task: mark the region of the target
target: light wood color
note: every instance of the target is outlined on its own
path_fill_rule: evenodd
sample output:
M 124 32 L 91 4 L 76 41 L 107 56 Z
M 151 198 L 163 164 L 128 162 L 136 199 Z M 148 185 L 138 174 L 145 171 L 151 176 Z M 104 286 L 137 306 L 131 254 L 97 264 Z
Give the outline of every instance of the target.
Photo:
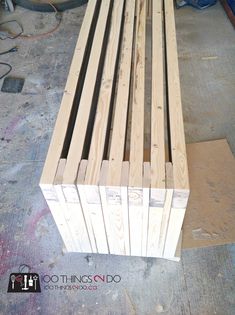
M 153 1 L 152 6 L 153 6 L 152 11 L 152 83 L 151 116 L 151 188 L 165 189 L 165 145 L 164 122 L 164 88 L 163 61 L 163 46 L 162 5 L 162 0 L 157 1 Z
M 158 257 L 175 260 L 179 259 L 176 253 L 181 243 L 181 231 L 189 195 L 189 186 L 179 79 L 173 1 L 169 0 L 150 1 L 144 0 L 102 0 L 95 8 L 93 0 L 93 16 L 96 20 L 85 20 L 91 30 L 83 33 L 85 46 L 92 33 L 93 40 L 89 42 L 88 54 L 85 59 L 85 49 L 82 53 L 81 65 L 77 64 L 79 73 L 86 68 L 81 79 L 76 82 L 81 93 L 78 104 L 74 101 L 76 87 L 73 86 L 74 93 L 68 107 L 68 112 L 59 111 L 56 140 L 60 141 L 61 151 L 56 151 L 53 158 L 55 162 L 55 170 L 40 183 L 43 193 L 50 207 L 68 251 L 123 255 Z M 149 68 L 146 59 L 146 20 L 152 22 L 151 71 L 151 95 L 145 87 L 145 70 Z M 144 129 L 150 130 L 150 145 L 147 162 L 144 156 Z M 165 144 L 165 121 L 169 123 L 170 139 L 169 143 Z M 73 122 L 68 126 L 71 121 L 69 116 L 76 113 L 73 103 L 79 105 L 78 110 Z M 151 116 L 150 126 L 145 128 L 145 114 Z M 146 103 L 151 96 L 151 113 L 147 112 Z M 124 162 L 130 136 L 130 154 L 127 154 L 129 160 Z M 66 140 L 68 155 L 61 153 Z M 166 162 L 166 151 L 171 151 L 170 162 Z M 65 114 L 65 124 L 61 125 L 61 114 Z M 68 132 L 72 134 L 71 142 L 67 144 Z M 109 161 L 105 160 L 107 148 Z M 169 121 L 165 118 L 165 111 L 169 116 Z M 90 128 L 94 121 L 93 131 Z
M 162 257 L 163 255 L 165 245 L 167 234 L 167 230 L 169 222 L 173 197 L 173 191 L 172 187 L 174 187 L 173 176 L 173 168 L 172 163 L 168 162 L 166 164 L 166 197 L 163 210 L 161 225 L 160 230 L 160 234 L 158 246 L 158 253 L 159 257 Z
M 103 161 L 101 172 L 106 174 L 106 176 L 103 183 L 101 180 L 99 186 L 106 228 L 109 245 L 110 253 L 120 255 L 127 255 L 130 253 L 129 236 L 129 224 L 128 211 L 127 194 L 128 176 L 129 162 L 123 162 L 122 176 L 121 181 L 121 186 L 105 186 L 107 178 L 107 172 L 108 168 L 106 169 Z
M 97 247 L 94 232 L 88 209 L 85 207 L 83 208 L 82 204 L 82 200 L 80 195 L 78 193 L 79 199 L 79 207 L 81 207 L 81 208 L 86 225 L 86 227 L 90 243 L 91 249 L 91 250 L 93 253 L 97 253 Z M 78 175 L 77 180 L 76 187 L 78 192 L 78 190 L 79 185 L 83 185 L 84 183 L 86 170 L 88 161 L 86 160 L 81 160 L 79 167 Z M 76 194 L 75 197 L 76 199 Z
M 79 240 L 74 233 L 73 226 L 71 226 L 71 222 L 74 222 L 73 213 L 71 213 L 70 208 L 69 208 L 67 203 L 63 192 L 61 183 L 62 183 L 64 169 L 66 164 L 66 159 L 60 159 L 59 164 L 54 182 L 54 189 L 57 195 L 59 204 L 60 204 L 62 215 L 63 215 L 70 234 L 70 238 L 69 242 L 73 242 L 74 251 L 76 252 L 80 252 L 81 248 Z
M 90 0 L 87 6 L 86 12 L 84 18 L 80 31 L 69 73 L 62 100 L 59 112 L 57 118 L 52 137 L 47 156 L 40 181 L 40 184 L 52 184 L 54 180 L 61 155 L 68 126 L 71 111 L 73 104 L 74 99 L 77 86 L 78 80 L 81 74 L 81 71 L 86 52 L 87 42 L 89 38 L 90 30 L 92 23 L 96 10 L 99 1 L 95 0 Z
M 161 230 L 161 226 L 163 217 L 166 198 L 165 183 L 166 179 L 165 172 L 165 144 L 164 121 L 164 85 L 163 62 L 163 28 L 162 21 L 163 17 L 162 12 L 162 1 L 152 1 L 152 14 L 151 12 L 152 19 L 152 78 L 151 101 L 151 148 L 150 152 L 151 168 L 151 189 L 150 193 L 151 195 L 149 209 L 149 226 L 148 230 L 149 234 L 147 251 L 149 256 L 158 257 L 160 256 L 159 243 L 162 237 Z
M 148 237 L 148 241 L 147 256 L 150 257 L 159 257 L 158 245 L 159 243 L 160 237 L 160 233 L 162 220 L 164 208 L 165 198 L 166 193 L 165 190 L 156 190 L 154 191 L 155 195 L 154 201 L 150 200 L 149 211 L 149 216 Z M 153 191 L 151 188 L 151 193 L 152 195 Z
M 142 254 L 142 234 L 143 212 L 143 188 L 136 188 L 128 187 L 128 194 L 129 214 L 129 218 L 130 240 L 130 248 L 131 256 L 141 256 Z
M 130 251 L 132 256 L 146 256 L 147 248 L 148 233 L 149 215 L 149 199 L 150 177 L 150 162 L 146 162 L 142 164 L 143 172 L 143 188 L 138 188 L 128 187 L 128 193 L 129 215 L 129 219 L 130 241 Z
M 180 235 L 186 208 L 178 208 L 172 207 L 171 210 L 170 217 L 168 225 L 167 234 L 164 250 L 163 257 L 167 258 L 174 257 L 177 248 L 178 242 Z
M 86 225 L 86 221 L 83 213 L 78 195 L 77 189 L 75 185 L 57 185 L 56 187 L 62 191 L 63 191 L 64 198 L 65 202 L 65 206 L 69 215 L 69 222 L 68 222 L 76 244 L 80 246 L 80 252 L 92 252 L 93 250 L 90 241 Z
M 130 162 L 129 185 L 131 187 L 142 187 L 143 173 L 143 161 L 144 139 L 144 116 L 145 94 L 145 53 L 146 31 L 146 0 L 137 0 L 137 6 L 136 35 L 135 50 L 135 56 L 133 74 L 133 95 L 132 112 L 131 129 L 130 152 Z
M 86 219 L 89 234 L 91 238 L 94 238 L 96 252 L 104 254 L 108 254 L 109 252 L 107 237 L 107 234 L 105 226 L 103 211 L 101 204 L 101 200 L 100 196 L 99 187 L 96 185 L 85 185 L 85 182 L 81 180 L 77 184 L 80 200 L 84 215 Z
M 130 80 L 131 68 L 132 52 L 134 29 L 134 21 L 135 5 L 135 1 L 131 0 L 126 0 L 125 16 L 122 45 L 121 50 L 121 57 L 119 67 L 120 70 L 117 85 L 116 104 L 115 108 L 112 134 L 109 158 L 109 165 L 107 181 L 107 185 L 114 186 L 118 186 L 120 185 L 122 170 L 122 165 L 124 152 L 127 118 L 128 106 L 129 94 Z
M 189 190 L 189 186 L 188 171 L 186 151 L 184 130 L 180 87 L 179 74 L 178 60 L 177 47 L 175 23 L 174 12 L 174 2 L 171 0 L 164 0 L 165 22 L 165 26 L 167 67 L 168 98 L 168 102 L 170 122 L 171 144 L 171 149 L 173 168 L 174 188 L 181 190 Z
M 68 226 L 65 218 L 64 215 L 65 212 L 63 208 L 63 204 L 60 203 L 59 200 L 57 193 L 54 186 L 50 184 L 40 184 L 41 189 L 43 193 L 45 199 L 51 212 L 55 222 L 63 241 L 67 251 L 70 252 L 74 252 L 76 249 L 71 233 L 71 232 Z M 57 172 L 55 178 L 56 183 L 61 182 L 64 166 L 64 162 L 60 160 L 59 163 Z
M 189 175 L 191 191 L 183 226 L 183 239 L 182 248 L 193 248 L 213 246 L 235 243 L 235 192 L 235 160 L 228 143 L 226 139 L 187 144 L 187 152 L 189 168 Z
M 104 66 L 102 74 L 101 86 L 100 88 L 95 120 L 89 154 L 85 180 L 85 184 L 96 185 L 98 184 L 100 172 L 101 165 L 104 154 L 104 149 L 110 109 L 115 75 L 116 65 L 116 60 L 118 56 L 118 49 L 120 40 L 120 36 L 121 26 L 123 18 L 124 0 L 120 0 L 118 1 L 114 1 L 114 5 L 112 13 L 111 24 L 109 38 L 106 53 Z
M 87 68 L 86 75 L 81 96 L 77 115 L 73 133 L 68 155 L 63 179 L 63 183 L 67 184 L 71 184 L 75 183 L 77 175 L 79 164 L 81 160 L 87 128 L 92 103 L 96 82 L 98 71 L 102 48 L 106 27 L 106 25 L 110 8 L 111 2 L 110 0 L 102 0 L 98 19 L 97 23 L 94 37 L 90 54 L 89 62 Z
M 149 217 L 149 212 L 150 192 L 151 172 L 150 162 L 144 162 L 143 165 L 143 211 L 142 226 L 142 230 L 141 234 L 142 238 L 141 251 L 141 256 L 146 257 L 147 255 L 147 247 L 148 237 Z

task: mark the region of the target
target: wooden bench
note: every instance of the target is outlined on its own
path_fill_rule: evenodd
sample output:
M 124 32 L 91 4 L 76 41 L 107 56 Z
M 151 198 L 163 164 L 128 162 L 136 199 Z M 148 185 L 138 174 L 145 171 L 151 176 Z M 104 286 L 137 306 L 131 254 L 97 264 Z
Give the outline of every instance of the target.
M 174 258 L 180 234 L 189 195 L 189 184 L 182 111 L 175 26 L 173 0 L 156 1 L 136 0 L 89 0 L 77 43 L 68 78 L 40 182 L 40 186 L 68 251 L 140 256 Z

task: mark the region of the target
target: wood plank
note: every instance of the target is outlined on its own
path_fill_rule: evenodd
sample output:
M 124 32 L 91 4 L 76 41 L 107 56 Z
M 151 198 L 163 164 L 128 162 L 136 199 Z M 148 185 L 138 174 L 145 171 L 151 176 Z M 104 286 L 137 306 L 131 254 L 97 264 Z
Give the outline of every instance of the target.
M 221 245 L 226 244 L 235 243 L 235 196 L 234 192 L 235 182 L 235 160 L 228 143 L 226 139 L 187 144 L 187 152 L 189 167 L 189 173 L 191 192 L 187 209 L 183 225 L 183 248 L 195 248 Z
M 62 189 L 64 196 L 65 206 L 69 215 L 69 217 L 68 224 L 72 234 L 75 242 L 79 247 L 75 248 L 77 252 L 85 252 L 89 253 L 93 252 L 90 241 L 84 216 L 83 211 L 81 207 L 80 200 L 78 194 L 77 189 L 75 185 L 60 185 L 59 188 Z
M 63 183 L 66 184 L 71 184 L 75 183 L 77 175 L 79 164 L 81 160 L 83 151 L 88 122 L 95 88 L 98 71 L 104 38 L 106 29 L 106 25 L 110 9 L 111 4 L 111 0 L 102 0 L 99 15 L 96 28 L 91 50 L 89 62 L 87 68 L 86 75 L 81 96 L 76 120 L 68 154 L 67 161 L 65 169 Z
M 153 1 L 152 16 L 152 82 L 151 115 L 151 188 L 165 189 L 165 143 L 164 120 L 164 95 L 163 54 L 163 34 L 162 17 L 163 19 L 162 10 L 162 0 L 158 1 Z
M 114 254 L 118 251 L 116 248 L 116 244 L 117 244 L 113 231 L 113 226 L 111 218 L 110 219 L 111 215 L 106 194 L 106 185 L 105 187 L 107 177 L 108 167 L 108 161 L 104 160 L 102 163 L 100 174 L 101 178 L 99 185 L 99 190 L 101 202 L 103 213 L 104 218 L 104 222 L 106 230 L 107 240 L 110 254 Z
M 102 254 L 108 254 L 109 252 L 108 244 L 107 239 L 107 235 L 104 218 L 100 195 L 99 191 L 99 187 L 96 185 L 85 185 L 83 181 L 77 182 L 77 186 L 82 207 L 86 221 L 90 237 L 94 238 L 96 252 Z
M 147 256 L 150 257 L 160 257 L 160 255 L 158 247 L 160 236 L 162 220 L 165 202 L 166 195 L 166 191 L 162 189 L 163 190 L 155 190 L 151 189 L 151 196 L 149 210 L 149 218 L 148 237 Z M 154 199 L 152 199 L 153 191 L 154 193 Z
M 124 235 L 125 253 L 126 255 L 130 255 L 130 235 L 129 216 L 128 197 L 128 187 L 127 189 L 129 178 L 129 163 L 128 161 L 124 161 L 122 165 L 122 169 L 121 186 L 121 192 L 122 212 L 124 231 Z
M 167 234 L 164 250 L 163 257 L 169 259 L 175 257 L 175 254 L 177 247 L 178 242 L 180 237 L 181 231 L 182 226 L 185 214 L 185 208 L 178 208 L 174 206 L 174 200 L 172 206 L 171 210 L 170 217 L 168 225 Z
M 142 234 L 143 212 L 143 188 L 134 188 L 128 187 L 128 192 L 129 214 L 129 220 L 130 238 L 130 242 L 131 256 L 141 256 L 142 254 Z
M 114 186 L 118 186 L 120 185 L 122 170 L 122 164 L 124 152 L 127 118 L 128 106 L 131 68 L 133 43 L 134 27 L 135 1 L 131 0 L 126 0 L 125 16 L 122 45 L 121 49 L 120 70 L 117 85 L 116 104 L 114 114 L 114 118 L 111 141 L 109 159 L 109 167 L 107 181 L 107 185 Z
M 81 196 L 78 192 L 80 206 L 83 213 L 84 220 L 85 222 L 88 235 L 92 252 L 95 253 L 97 253 L 97 247 L 95 239 L 94 232 L 88 209 L 87 207 L 83 207 L 83 205 L 85 202 L 84 200 L 84 203 Z M 77 184 L 77 191 L 79 186 L 84 184 L 86 169 L 88 160 L 81 160 L 79 167 L 79 168 L 76 186 Z
M 149 162 L 144 162 L 143 165 L 143 192 L 143 211 L 142 230 L 142 241 L 141 250 L 142 256 L 146 257 L 147 253 L 148 232 L 149 222 L 149 212 L 150 192 L 151 172 L 151 167 Z
M 151 147 L 150 151 L 151 169 L 151 194 L 149 212 L 149 227 L 148 248 L 147 252 L 148 256 L 157 257 L 161 257 L 161 254 L 159 250 L 159 243 L 161 236 L 161 228 L 166 196 L 165 185 L 166 178 L 165 177 L 165 146 L 164 117 L 164 91 L 163 58 L 163 46 L 162 1 L 153 1 L 152 6 L 152 77 L 151 110 Z
M 113 92 L 116 66 L 121 32 L 121 27 L 123 18 L 124 0 L 116 1 L 114 3 L 112 14 L 110 31 L 106 53 L 104 66 L 103 70 L 101 83 L 97 107 L 90 148 L 87 167 L 85 180 L 85 184 L 97 185 L 99 178 L 100 171 L 103 155 L 104 157 L 104 150 L 108 123 L 109 115 L 111 104 L 111 100 Z
M 130 243 L 131 253 L 132 256 L 146 256 L 147 248 L 148 231 L 149 215 L 149 198 L 150 176 L 150 163 L 146 161 L 143 165 L 143 187 L 136 188 L 128 187 L 129 216 Z
M 60 159 L 58 168 L 56 176 L 54 182 L 54 188 L 57 194 L 59 204 L 60 204 L 61 211 L 64 217 L 69 231 L 70 237 L 70 241 L 73 242 L 73 251 L 76 252 L 81 252 L 81 248 L 79 239 L 77 238 L 72 225 L 70 223 L 75 222 L 74 213 L 71 212 L 69 207 L 67 205 L 64 193 L 62 189 L 62 185 L 63 174 L 66 163 L 66 159 Z
M 177 49 L 176 35 L 174 11 L 174 4 L 173 0 L 164 0 L 165 16 L 165 25 L 166 47 L 167 66 L 168 94 L 168 104 L 170 123 L 171 145 L 171 151 L 173 167 L 174 187 L 176 189 L 189 191 L 189 186 L 188 171 L 186 151 L 184 130 L 182 110 L 181 95 L 179 76 L 178 58 Z
M 131 126 L 130 157 L 130 162 L 129 185 L 131 187 L 142 187 L 143 175 L 143 161 L 144 139 L 144 116 L 145 94 L 145 53 L 146 31 L 146 0 L 137 0 L 137 13 L 136 30 L 135 57 L 133 74 L 134 78 L 133 89 L 132 117 Z
M 64 216 L 64 212 L 63 205 L 60 204 L 58 196 L 54 186 L 50 184 L 41 184 L 40 186 L 45 199 L 51 212 L 55 222 L 63 241 L 66 248 L 68 252 L 72 252 L 76 250 L 72 237 L 71 233 L 68 227 L 66 220 Z M 61 177 L 63 173 L 63 162 L 59 161 L 58 169 L 56 175 L 55 179 L 57 182 L 60 181 Z
M 172 0 L 164 0 L 165 18 L 166 57 L 167 59 L 167 76 L 168 98 L 168 107 L 170 127 L 171 157 L 173 165 L 173 174 L 174 186 L 172 206 L 170 216 L 164 250 L 164 258 L 174 257 L 181 230 L 186 208 L 189 195 L 189 185 L 188 170 L 186 150 L 183 120 L 179 74 L 176 34 L 174 11 L 174 5 Z
M 76 91 L 78 81 L 80 77 L 83 63 L 86 53 L 87 42 L 88 42 L 90 30 L 92 23 L 99 1 L 95 0 L 90 0 L 88 4 L 77 42 L 68 77 L 59 112 L 57 118 L 49 148 L 40 181 L 41 184 L 52 184 L 54 180 L 61 155 L 68 126 L 71 111 L 73 104 L 74 98 Z
M 103 212 L 104 212 L 105 222 L 106 229 L 110 252 L 111 254 L 122 255 L 127 255 L 130 253 L 129 236 L 129 224 L 128 211 L 127 196 L 128 174 L 129 162 L 123 162 L 123 172 L 121 186 L 105 186 L 106 181 L 100 183 L 99 187 L 101 196 Z M 103 171 L 104 165 L 102 165 L 102 173 Z
M 160 234 L 158 246 L 158 253 L 159 257 L 162 257 L 163 255 L 166 239 L 167 235 L 167 231 L 170 217 L 172 201 L 173 199 L 173 189 L 174 185 L 173 178 L 173 168 L 172 163 L 168 162 L 166 164 L 166 187 L 167 185 L 166 194 L 166 199 L 164 205 L 160 230 Z

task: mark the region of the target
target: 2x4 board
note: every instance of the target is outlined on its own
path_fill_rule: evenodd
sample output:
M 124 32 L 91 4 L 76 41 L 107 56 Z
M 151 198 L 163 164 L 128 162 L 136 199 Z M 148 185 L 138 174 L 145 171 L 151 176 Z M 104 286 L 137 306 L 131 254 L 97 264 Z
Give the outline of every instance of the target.
M 40 186 L 68 251 L 154 257 L 174 258 L 180 234 L 189 195 L 189 185 L 181 100 L 173 0 L 156 1 L 136 0 L 89 0 L 80 32 L 62 100 L 40 182 Z M 147 144 L 145 137 L 147 106 L 150 111 L 150 138 Z M 146 94 L 146 71 L 148 65 L 151 73 L 151 96 Z M 147 51 L 147 33 L 146 28 L 147 22 L 150 26 L 151 52 Z M 147 145 L 150 152 L 149 160 L 144 161 L 144 150 Z M 147 105 L 147 96 L 151 102 Z M 150 61 L 145 57 L 150 54 Z

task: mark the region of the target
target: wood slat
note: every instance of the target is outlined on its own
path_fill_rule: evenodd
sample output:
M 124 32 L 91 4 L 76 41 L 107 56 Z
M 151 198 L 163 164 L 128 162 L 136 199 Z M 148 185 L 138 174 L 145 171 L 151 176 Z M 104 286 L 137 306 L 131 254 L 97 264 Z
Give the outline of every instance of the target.
M 168 162 L 166 164 L 166 197 L 163 210 L 161 225 L 160 230 L 160 234 L 157 253 L 161 258 L 163 255 L 164 249 L 167 235 L 167 231 L 170 217 L 172 203 L 173 197 L 173 189 L 174 185 L 173 178 L 173 168 L 172 163 Z
M 52 184 L 55 178 L 56 172 L 61 155 L 66 135 L 67 128 L 69 128 L 72 126 L 68 126 L 70 115 L 72 108 L 77 87 L 78 81 L 81 75 L 82 66 L 86 55 L 86 50 L 88 42 L 90 32 L 92 23 L 98 6 L 100 1 L 94 0 L 90 0 L 87 6 L 86 12 L 84 18 L 80 31 L 68 77 L 59 112 L 57 118 L 49 148 L 40 181 L 41 188 L 43 184 Z
M 56 191 L 54 186 L 50 184 L 46 185 L 45 183 L 42 188 L 42 191 L 54 219 L 57 227 L 62 238 L 65 246 L 68 252 L 74 252 L 76 249 L 71 233 L 69 226 L 68 226 L 64 215 L 65 211 L 63 208 L 64 206 L 60 202 Z M 61 182 L 64 166 L 64 161 L 59 159 L 59 163 L 55 178 L 55 182 L 57 183 Z
M 109 159 L 109 165 L 107 181 L 107 185 L 114 186 L 118 186 L 120 185 L 122 170 L 122 165 L 124 152 L 126 129 L 130 83 L 131 68 L 134 27 L 135 1 L 131 0 L 126 1 L 125 17 L 123 34 L 123 38 L 121 50 L 121 58 L 119 68 L 120 69 L 119 74 L 117 85 L 116 104 L 114 114 L 114 118 L 110 150 Z
M 110 253 L 120 255 L 130 255 L 129 232 L 128 203 L 127 202 L 127 192 L 128 178 L 129 162 L 123 162 L 122 176 L 121 181 L 121 186 L 105 186 L 105 182 L 101 181 L 99 186 L 106 228 L 109 245 Z
M 151 101 L 151 146 L 150 150 L 151 170 L 151 189 L 150 193 L 151 195 L 149 209 L 149 226 L 148 251 L 148 256 L 156 257 L 160 256 L 158 245 L 161 237 L 161 227 L 164 211 L 164 207 L 166 199 L 165 180 L 165 142 L 164 119 L 165 121 L 164 112 L 164 76 L 163 72 L 164 68 L 163 49 L 163 27 L 162 23 L 163 17 L 162 11 L 163 7 L 162 1 L 153 1 L 152 4 L 152 74 Z
M 85 185 L 85 178 L 83 182 L 81 178 L 81 181 L 77 182 L 77 187 L 84 215 L 85 216 L 88 230 L 91 241 L 94 240 L 94 247 L 95 247 L 94 251 L 100 253 L 104 254 L 108 254 L 109 250 L 106 230 L 103 211 L 101 203 L 101 199 L 98 185 Z M 105 164 L 109 163 L 106 160 Z
M 151 174 L 151 170 L 150 163 L 148 162 L 144 162 L 143 165 L 143 210 L 142 229 L 142 239 L 141 252 L 141 256 L 142 256 L 146 257 L 147 253 L 148 230 L 149 224 L 149 212 L 150 192 Z
M 175 189 L 189 190 L 188 168 L 187 161 L 185 140 L 183 120 L 179 74 L 178 60 L 177 47 L 175 23 L 174 12 L 174 5 L 173 0 L 164 0 L 165 20 L 166 51 L 167 63 L 167 73 L 168 95 L 168 104 L 170 123 L 171 145 L 171 153 L 172 157 L 173 169 L 174 185 Z
M 115 72 L 118 54 L 118 50 L 120 39 L 121 31 L 121 27 L 123 18 L 124 0 L 114 1 L 113 11 L 112 14 L 110 31 L 108 43 L 106 51 L 105 61 L 103 70 L 101 83 L 97 107 L 90 148 L 87 167 L 85 180 L 85 184 L 97 185 L 99 181 L 100 170 L 102 161 L 104 155 L 104 151 L 108 121 L 111 104 L 111 101 L 115 76 Z
M 63 184 L 74 184 L 76 180 L 78 169 L 79 164 L 81 160 L 84 147 L 86 134 L 91 107 L 97 78 L 103 43 L 104 37 L 105 37 L 106 25 L 108 18 L 109 12 L 111 5 L 111 0 L 102 0 L 100 10 L 93 41 L 85 79 L 81 96 L 74 129 L 72 137 L 68 154 L 67 161 L 64 173 Z
M 82 200 L 80 195 L 78 193 L 79 197 L 79 204 L 83 213 L 84 221 L 85 219 L 86 227 L 87 231 L 91 247 L 93 253 L 97 253 L 97 246 L 96 242 L 93 228 L 91 219 L 90 218 L 89 212 L 87 208 L 82 206 Z M 79 167 L 78 175 L 77 180 L 76 186 L 77 190 L 79 190 L 79 186 L 84 184 L 86 170 L 88 161 L 86 160 L 81 160 Z
M 68 224 L 73 235 L 73 239 L 74 239 L 76 244 L 79 244 L 80 250 L 81 251 L 77 250 L 79 252 L 91 252 L 93 251 L 87 229 L 86 222 L 84 218 L 83 210 L 82 210 L 79 197 L 78 198 L 78 193 L 75 185 L 63 185 L 59 184 L 61 185 L 57 185 L 57 189 L 63 190 L 62 191 L 64 196 L 65 204 L 66 209 L 69 216 Z
M 62 188 L 62 184 L 63 174 L 66 163 L 66 159 L 60 159 L 59 164 L 53 186 L 58 198 L 58 202 L 60 205 L 60 210 L 59 210 L 63 216 L 65 220 L 66 225 L 69 232 L 69 241 L 67 242 L 72 242 L 73 244 L 73 251 L 78 252 L 79 252 L 83 249 L 81 249 L 81 245 L 79 240 L 74 233 L 73 226 L 71 226 L 71 222 L 75 222 L 73 215 L 74 215 L 70 210 L 66 201 Z
M 166 51 L 167 65 L 167 75 L 168 97 L 168 105 L 170 128 L 171 153 L 173 168 L 173 177 L 174 185 L 172 205 L 165 244 L 164 253 L 165 258 L 174 257 L 177 245 L 180 235 L 189 195 L 189 187 L 188 168 L 187 161 L 185 140 L 182 108 L 178 61 L 177 47 L 175 23 L 174 10 L 174 4 L 172 0 L 164 0 L 165 24 Z
M 152 85 L 151 112 L 151 188 L 165 189 L 165 143 L 164 120 L 164 95 L 163 52 L 163 30 L 162 21 L 163 17 L 162 12 L 162 0 L 157 1 L 153 1 L 152 6 L 152 75 Z
M 134 77 L 133 88 L 132 119 L 131 124 L 130 156 L 130 162 L 129 185 L 131 187 L 142 187 L 143 173 L 143 161 L 144 139 L 144 115 L 145 93 L 145 53 L 146 31 L 146 0 L 137 0 L 137 6 L 136 35 L 135 50 L 135 56 L 133 74 Z

